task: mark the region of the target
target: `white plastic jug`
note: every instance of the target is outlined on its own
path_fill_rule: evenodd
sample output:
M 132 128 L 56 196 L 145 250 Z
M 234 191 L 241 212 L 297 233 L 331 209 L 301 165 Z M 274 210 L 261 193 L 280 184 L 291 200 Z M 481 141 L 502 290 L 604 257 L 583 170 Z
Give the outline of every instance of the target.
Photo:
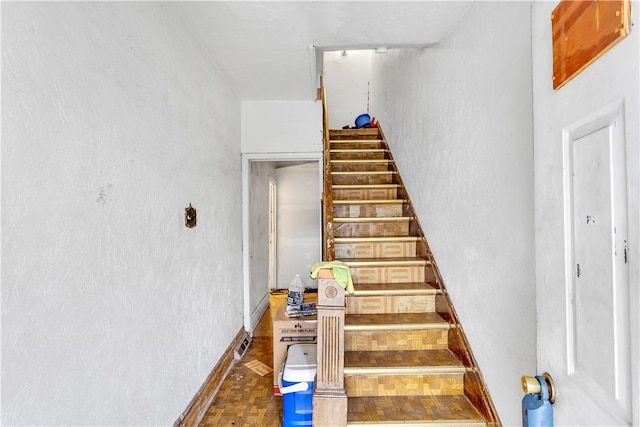
M 299 274 L 296 274 L 289 284 L 288 291 L 287 305 L 298 305 L 303 303 L 304 293 L 304 285 L 301 280 Z

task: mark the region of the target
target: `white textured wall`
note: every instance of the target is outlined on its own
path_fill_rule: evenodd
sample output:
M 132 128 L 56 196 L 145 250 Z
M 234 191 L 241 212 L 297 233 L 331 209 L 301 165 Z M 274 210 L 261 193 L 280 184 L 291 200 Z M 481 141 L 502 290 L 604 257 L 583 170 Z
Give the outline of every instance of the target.
M 299 152 L 318 153 L 322 152 L 322 103 L 318 101 L 244 101 L 241 106 L 242 112 L 242 153 L 276 153 Z
M 521 425 L 521 402 L 520 375 L 535 373 L 536 363 L 532 115 L 530 25 L 529 3 L 524 2 L 474 2 L 459 24 L 441 44 L 424 50 L 390 51 L 385 55 L 375 55 L 372 64 L 371 114 L 379 118 L 451 296 L 502 421 L 506 425 Z
M 240 104 L 199 45 L 163 2 L 85 2 L 57 3 L 2 2 L 2 425 L 170 425 L 178 418 L 242 325 L 240 126 Z M 191 202 L 198 211 L 198 226 L 190 230 L 184 226 L 184 208 Z
M 269 183 L 276 180 L 276 162 L 268 161 L 254 161 L 249 163 L 251 170 L 250 197 L 249 220 L 249 249 L 250 289 L 249 293 L 251 318 L 257 321 L 269 302 L 269 255 L 270 195 Z
M 350 50 L 346 55 L 342 55 L 342 51 L 330 51 L 324 53 L 323 68 L 323 83 L 326 88 L 328 108 L 329 124 L 332 129 L 339 129 L 345 126 L 355 126 L 355 120 L 360 114 L 369 113 L 369 90 L 371 59 L 373 54 L 371 50 Z

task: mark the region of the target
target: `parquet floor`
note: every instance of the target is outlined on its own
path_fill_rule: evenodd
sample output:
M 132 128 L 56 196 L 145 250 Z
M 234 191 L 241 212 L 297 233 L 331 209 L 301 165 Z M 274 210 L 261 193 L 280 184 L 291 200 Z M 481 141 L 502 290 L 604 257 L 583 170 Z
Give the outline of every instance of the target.
M 235 361 L 230 371 L 200 424 L 201 427 L 235 426 L 240 427 L 278 427 L 282 425 L 282 397 L 273 395 L 273 378 L 271 373 L 262 377 L 244 365 L 255 359 L 273 368 L 273 317 L 282 303 L 286 303 L 286 293 L 279 292 L 270 295 L 270 305 L 255 329 L 253 338 L 248 350 L 240 361 Z M 405 422 L 409 419 L 430 419 L 434 421 L 469 427 L 485 425 L 484 421 L 478 412 L 463 395 L 419 396 L 351 397 L 349 403 L 349 422 L 373 423 L 382 418 L 394 422 Z M 357 366 L 365 367 L 372 364 L 371 358 L 387 353 L 381 352 L 366 354 L 354 352 L 345 354 L 346 358 Z M 458 364 L 449 356 L 448 351 L 429 351 L 424 353 L 440 359 L 441 365 L 452 367 Z M 406 366 L 407 362 L 404 357 L 386 355 L 393 359 L 397 367 Z M 376 412 L 373 408 L 382 408 L 383 413 Z
M 261 319 L 254 332 L 253 338 L 248 350 L 240 361 L 235 361 L 229 373 L 200 424 L 201 427 L 236 426 L 248 427 L 253 426 L 267 427 L 274 426 L 282 426 L 282 397 L 273 395 L 273 373 L 261 376 L 243 365 L 255 359 L 273 368 L 273 352 L 272 331 L 273 317 L 282 302 L 286 302 L 286 293 L 277 292 L 270 295 L 270 305 Z

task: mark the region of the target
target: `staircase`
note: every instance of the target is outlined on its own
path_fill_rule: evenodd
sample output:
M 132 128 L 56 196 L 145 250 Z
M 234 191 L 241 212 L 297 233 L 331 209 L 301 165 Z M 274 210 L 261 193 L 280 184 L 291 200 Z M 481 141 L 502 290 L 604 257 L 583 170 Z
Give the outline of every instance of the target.
M 330 130 L 326 171 L 330 177 L 331 195 L 325 198 L 332 201 L 327 217 L 331 224 L 324 227 L 334 235 L 328 253 L 349 265 L 355 287 L 355 294 L 346 296 L 346 313 L 344 323 L 344 385 L 347 397 L 347 426 L 354 426 L 367 424 L 402 425 L 492 426 L 500 423 L 443 283 L 398 172 L 380 128 Z

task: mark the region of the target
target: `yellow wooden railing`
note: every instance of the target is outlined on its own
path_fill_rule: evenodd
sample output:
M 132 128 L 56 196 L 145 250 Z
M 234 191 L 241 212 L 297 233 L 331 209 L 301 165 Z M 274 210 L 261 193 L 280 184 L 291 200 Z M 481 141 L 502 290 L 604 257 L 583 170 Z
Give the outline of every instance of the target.
M 323 199 L 322 203 L 323 227 L 323 261 L 331 261 L 335 260 L 335 246 L 334 239 L 333 216 L 332 182 L 331 171 L 330 140 L 329 134 L 328 111 L 326 96 L 326 90 L 323 86 L 320 91 L 323 105 L 323 147 L 324 161 L 323 166 L 324 170 L 323 175 Z

